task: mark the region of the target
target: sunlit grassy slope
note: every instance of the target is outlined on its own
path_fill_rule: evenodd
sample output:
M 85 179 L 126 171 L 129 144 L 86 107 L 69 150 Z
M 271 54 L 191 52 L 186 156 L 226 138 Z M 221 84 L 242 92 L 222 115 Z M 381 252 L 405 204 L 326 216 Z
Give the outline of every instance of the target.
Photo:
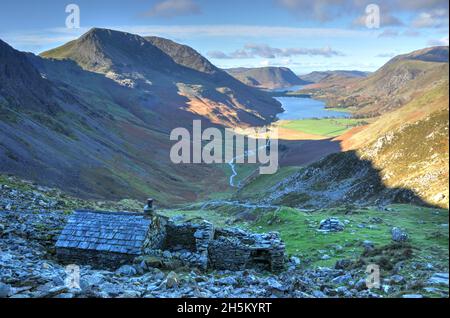
M 391 113 L 384 115 L 365 129 L 354 135 L 344 144 L 345 148 L 359 149 L 362 158 L 371 160 L 381 172 L 385 185 L 389 187 L 401 187 L 414 190 L 420 197 L 430 203 L 448 208 L 448 189 L 449 176 L 448 172 L 449 154 L 449 125 L 448 82 L 447 82 L 419 96 L 403 107 Z
M 374 73 L 364 79 L 347 79 L 337 78 L 333 81 L 325 83 L 319 83 L 301 92 L 311 94 L 317 98 L 325 99 L 329 107 L 349 108 L 358 115 L 365 116 L 378 116 L 402 107 L 407 103 L 415 99 L 418 93 L 425 92 L 437 86 L 448 78 L 448 46 L 442 46 L 423 49 L 395 57 Z

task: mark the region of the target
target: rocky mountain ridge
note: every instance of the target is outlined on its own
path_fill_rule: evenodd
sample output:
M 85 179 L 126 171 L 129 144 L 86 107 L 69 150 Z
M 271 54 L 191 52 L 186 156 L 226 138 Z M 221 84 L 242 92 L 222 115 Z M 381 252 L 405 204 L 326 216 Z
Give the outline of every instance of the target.
M 263 67 L 261 68 L 236 68 L 226 69 L 225 71 L 240 81 L 249 86 L 265 89 L 272 89 L 289 88 L 295 86 L 308 84 L 307 82 L 301 79 L 288 68 L 282 67 Z
M 308 83 L 317 83 L 331 81 L 336 80 L 336 78 L 342 78 L 346 79 L 351 78 L 366 78 L 369 74 L 368 72 L 356 71 L 357 70 L 352 71 L 342 70 L 337 70 L 335 71 L 317 71 L 306 74 L 298 77 Z
M 41 184 L 60 188 L 79 196 L 110 199 L 135 198 L 150 195 L 170 204 L 194 199 L 210 191 L 220 190 L 227 186 L 226 175 L 221 168 L 204 165 L 187 167 L 171 164 L 169 133 L 175 127 L 191 127 L 193 119 L 202 119 L 204 127 L 209 126 L 263 125 L 271 121 L 281 109 L 280 105 L 267 94 L 246 86 L 212 65 L 192 49 L 184 47 L 183 59 L 170 56 L 143 37 L 104 29 L 94 29 L 76 40 L 40 56 L 16 51 L 4 42 L 0 42 L 0 114 L 0 132 L 2 136 L 0 144 L 1 171 L 37 181 Z M 154 40 L 162 47 L 180 47 L 173 42 L 163 39 Z M 204 185 L 208 177 L 215 176 L 218 188 Z M 212 75 L 207 69 L 214 70 Z
M 410 53 L 395 57 L 378 70 L 363 80 L 348 78 L 329 81 L 312 85 L 304 90 L 316 98 L 327 100 L 328 107 L 350 108 L 356 116 L 371 117 L 377 116 L 397 109 L 414 99 L 418 92 L 424 92 L 444 82 L 448 75 L 448 46 L 438 46 L 415 51 Z
M 48 59 L 68 59 L 74 61 L 85 70 L 101 74 L 123 86 L 139 91 L 142 99 L 147 99 L 152 104 L 163 104 L 167 111 L 175 112 L 179 107 L 195 115 L 199 115 L 216 124 L 227 126 L 263 125 L 269 123 L 281 109 L 279 103 L 272 99 L 266 94 L 255 89 L 249 88 L 214 66 L 194 50 L 166 39 L 150 37 L 146 38 L 127 33 L 104 29 L 92 29 L 80 38 L 58 48 L 42 53 L 41 56 Z

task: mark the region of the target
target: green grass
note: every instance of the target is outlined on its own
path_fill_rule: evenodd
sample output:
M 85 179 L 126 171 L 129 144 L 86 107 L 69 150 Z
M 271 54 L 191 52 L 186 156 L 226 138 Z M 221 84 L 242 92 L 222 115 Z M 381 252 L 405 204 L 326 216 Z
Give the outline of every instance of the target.
M 228 216 L 218 212 L 209 210 L 204 210 L 200 209 L 188 210 L 159 210 L 158 213 L 162 215 L 168 217 L 181 216 L 185 217 L 183 221 L 187 221 L 197 219 L 203 219 L 208 221 L 219 227 L 226 227 L 226 222 L 229 218 Z
M 429 261 L 430 254 L 434 256 L 434 260 L 443 262 L 448 267 L 449 244 L 448 239 L 448 228 L 441 225 L 448 224 L 449 216 L 446 210 L 426 208 L 404 205 L 392 205 L 390 211 L 380 211 L 376 209 L 360 209 L 350 210 L 341 208 L 322 210 L 311 213 L 307 213 L 287 207 L 266 215 L 253 225 L 253 229 L 260 232 L 277 231 L 281 233 L 282 239 L 286 242 L 287 253 L 300 256 L 309 266 L 333 266 L 337 260 L 345 258 L 355 259 L 359 257 L 363 250 L 361 243 L 365 240 L 371 241 L 378 247 L 391 243 L 391 228 L 395 226 L 405 229 L 409 233 L 411 244 L 415 249 L 415 258 L 424 262 Z M 317 231 L 320 221 L 331 216 L 338 217 L 341 221 L 348 220 L 348 224 L 343 232 L 325 234 Z M 380 224 L 372 223 L 371 219 L 377 217 L 384 221 Z M 330 255 L 330 259 L 326 260 L 321 259 L 324 254 Z M 351 210 L 352 214 L 344 214 Z M 336 245 L 343 248 L 337 249 Z
M 257 175 L 257 177 L 249 181 L 242 190 L 238 193 L 238 197 L 247 198 L 259 198 L 265 195 L 268 189 L 287 178 L 298 171 L 299 171 L 299 167 L 280 167 L 277 173 L 272 175 Z
M 330 137 L 335 137 L 341 135 L 353 127 L 363 124 L 362 120 L 354 119 L 340 118 L 342 119 L 315 119 L 295 120 L 283 122 L 280 127 L 310 134 L 325 136 Z
M 34 189 L 31 182 L 28 182 L 16 179 L 16 178 L 1 174 L 0 175 L 0 185 L 6 185 L 12 188 L 22 191 L 31 191 Z

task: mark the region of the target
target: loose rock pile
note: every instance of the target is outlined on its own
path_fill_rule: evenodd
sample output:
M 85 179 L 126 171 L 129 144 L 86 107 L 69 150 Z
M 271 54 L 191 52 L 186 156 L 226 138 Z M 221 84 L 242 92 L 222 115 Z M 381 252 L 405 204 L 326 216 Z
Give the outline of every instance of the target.
M 400 228 L 394 227 L 391 231 L 392 236 L 392 240 L 396 242 L 404 242 L 408 240 L 409 238 L 408 234 Z
M 336 232 L 343 231 L 345 227 L 345 226 L 339 219 L 335 218 L 329 218 L 321 221 L 319 226 L 319 230 L 325 232 Z
M 63 201 L 54 199 L 47 196 L 44 194 L 51 192 L 51 190 L 47 188 L 43 187 L 37 187 L 37 190 L 20 191 L 9 186 L 0 184 L 0 210 L 8 211 L 23 210 L 36 210 L 41 211 L 49 209 L 59 209 L 63 207 L 64 203 Z

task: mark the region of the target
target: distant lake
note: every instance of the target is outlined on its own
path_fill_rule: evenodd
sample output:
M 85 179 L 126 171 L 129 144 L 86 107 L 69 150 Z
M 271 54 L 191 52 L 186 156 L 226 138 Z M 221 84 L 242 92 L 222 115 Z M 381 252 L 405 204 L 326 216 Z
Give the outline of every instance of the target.
M 281 103 L 283 108 L 285 111 L 277 115 L 280 120 L 297 120 L 301 119 L 324 118 L 348 118 L 352 116 L 346 112 L 334 111 L 326 110 L 325 106 L 326 106 L 325 102 L 319 100 L 315 100 L 310 98 L 294 97 L 275 97 Z

